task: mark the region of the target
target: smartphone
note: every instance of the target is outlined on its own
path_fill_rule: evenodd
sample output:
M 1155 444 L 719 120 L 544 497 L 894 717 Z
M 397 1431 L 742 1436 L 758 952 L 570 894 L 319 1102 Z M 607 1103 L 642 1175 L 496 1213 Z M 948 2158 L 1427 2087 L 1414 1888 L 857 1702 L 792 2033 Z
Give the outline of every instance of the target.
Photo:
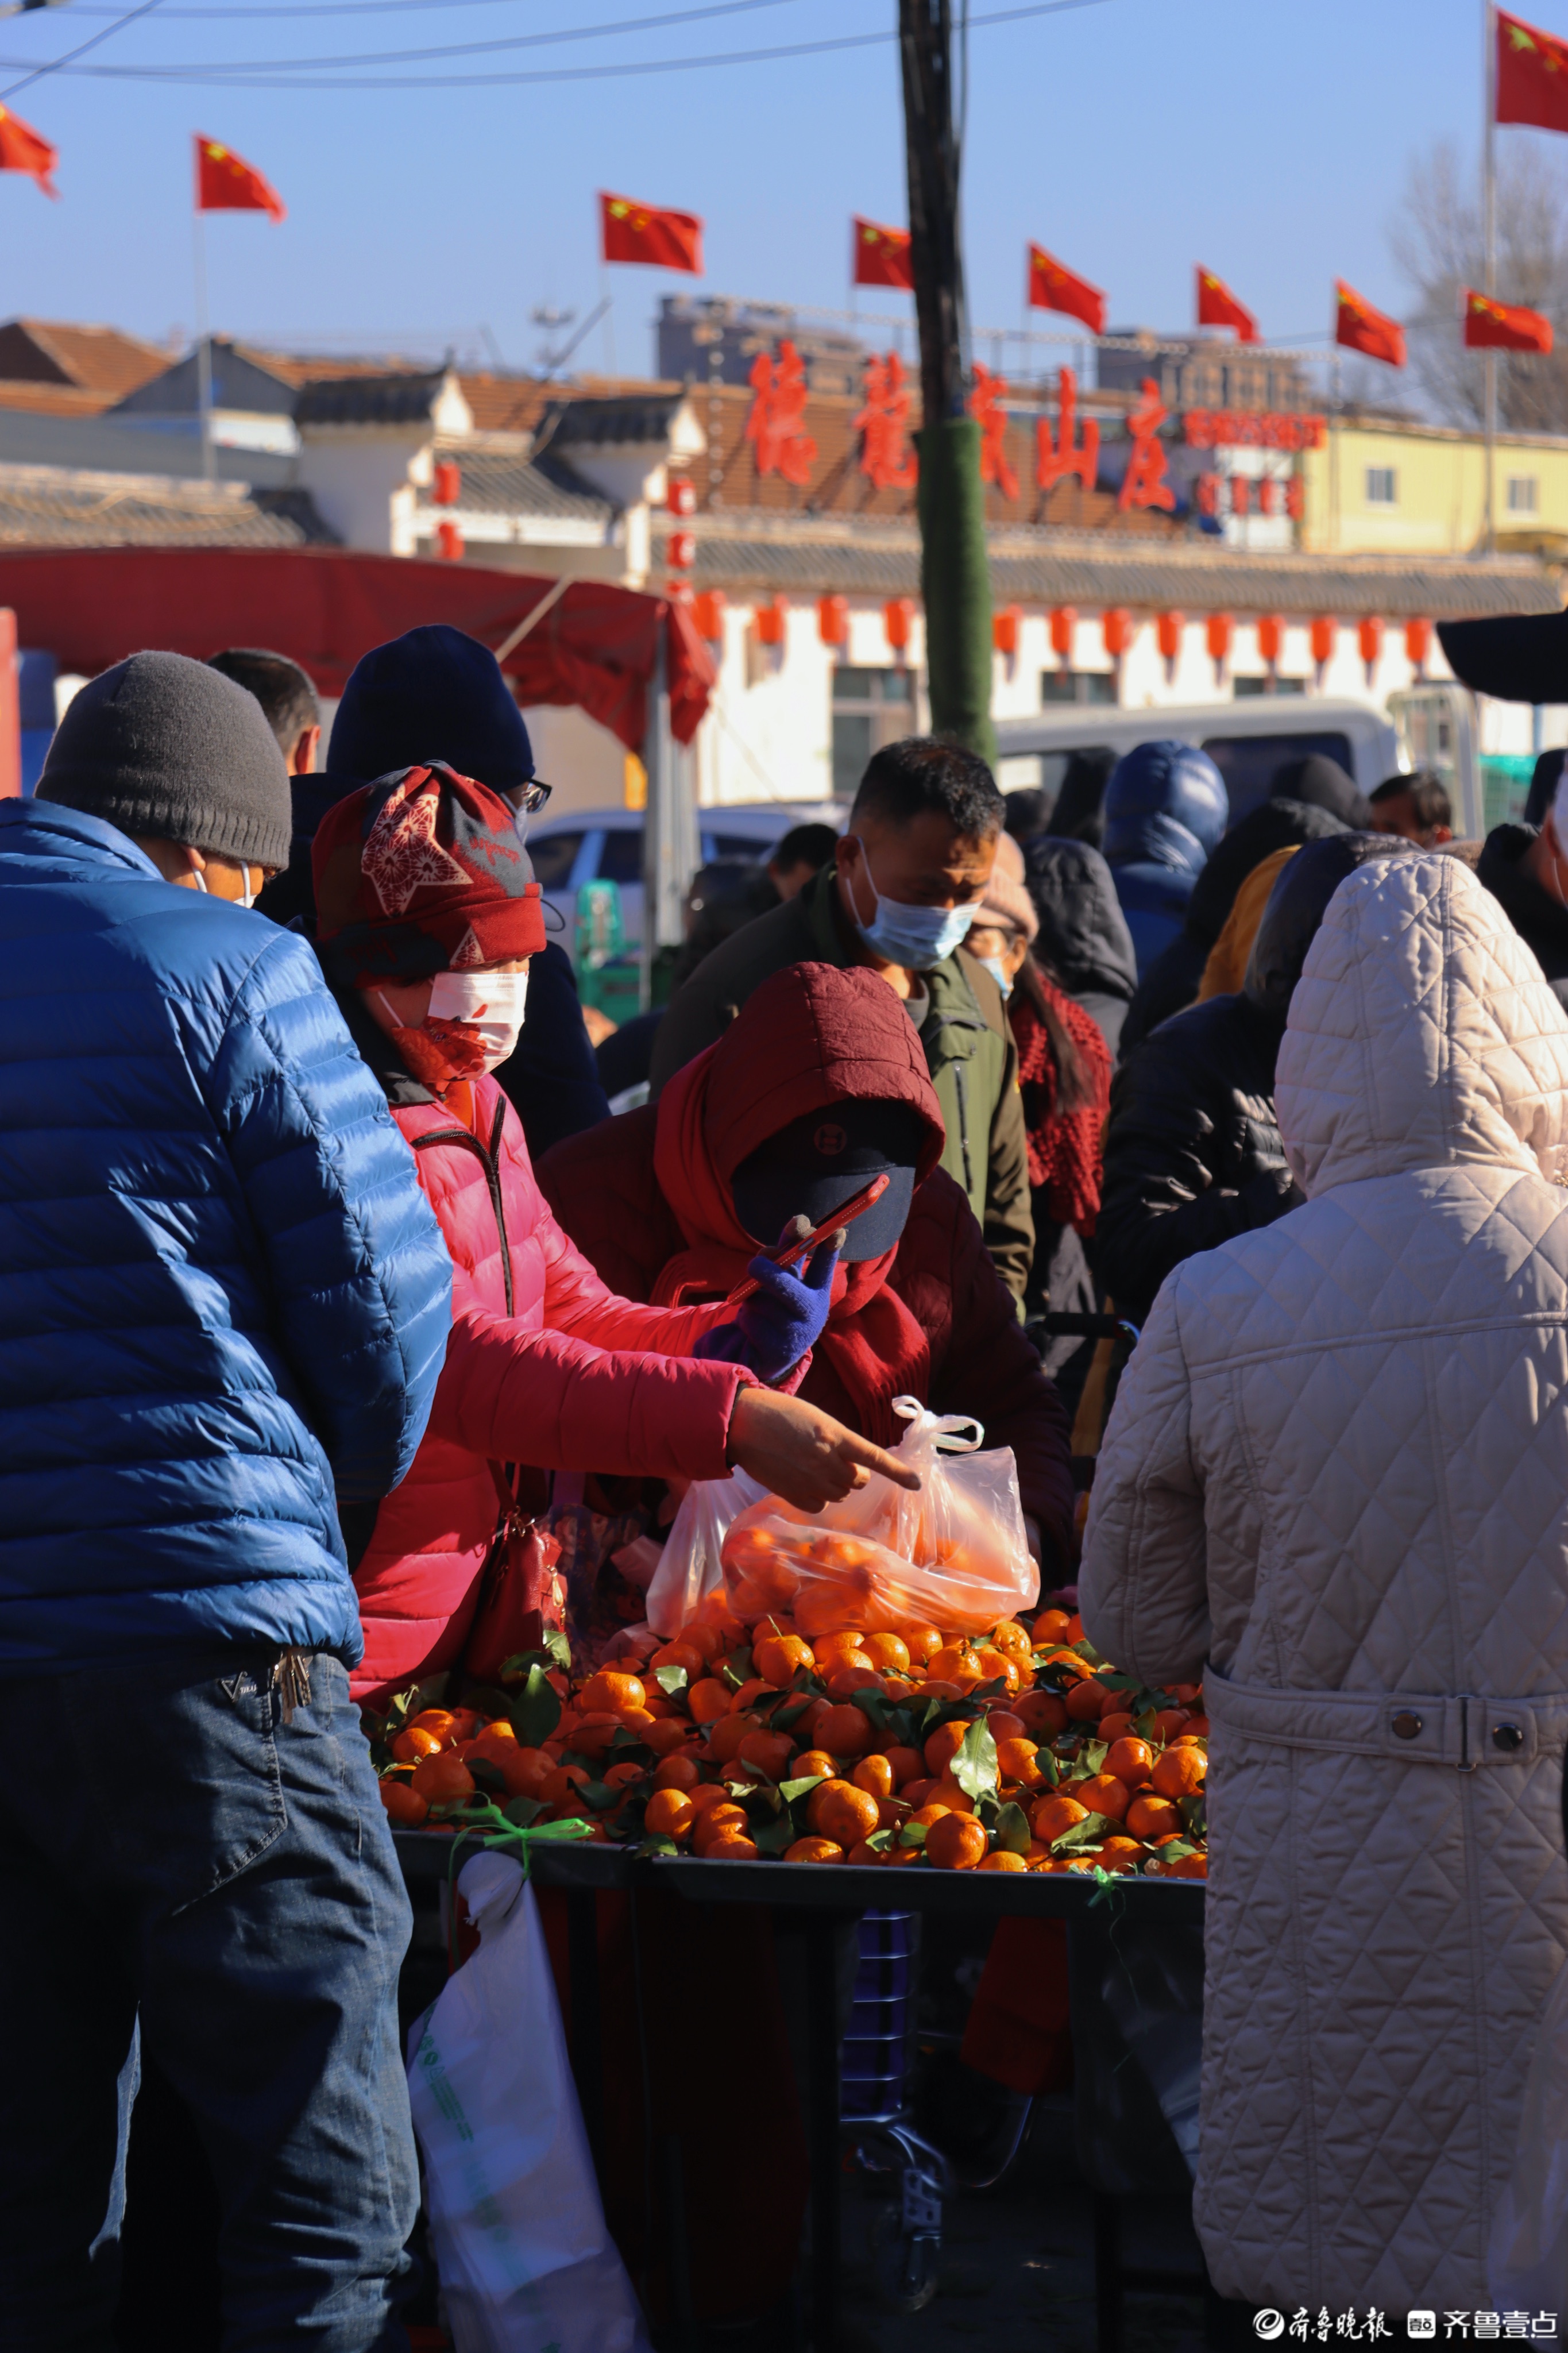
M 832 1212 L 806 1236 L 773 1246 L 760 1253 L 779 1266 L 788 1266 L 795 1261 L 805 1258 L 827 1235 L 850 1223 L 880 1199 L 890 1180 L 885 1172 L 872 1178 L 868 1185 Z M 754 1277 L 748 1276 L 727 1296 L 726 1305 L 737 1305 L 756 1293 L 759 1286 Z

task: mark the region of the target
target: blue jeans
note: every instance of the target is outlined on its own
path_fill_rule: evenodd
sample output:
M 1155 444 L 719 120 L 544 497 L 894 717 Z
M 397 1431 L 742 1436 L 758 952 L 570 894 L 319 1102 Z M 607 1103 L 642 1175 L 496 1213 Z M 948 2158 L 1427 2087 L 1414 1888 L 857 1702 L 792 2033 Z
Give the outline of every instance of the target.
M 219 2187 L 225 2353 L 399 2353 L 406 2340 L 397 2318 L 417 2201 L 417 2176 L 395 2000 L 411 1915 L 344 1669 L 325 1655 L 312 1659 L 310 1699 L 285 1724 L 269 1654 L 225 1651 L 193 1663 L 0 1682 L 6 1768 L 0 1772 L 0 2013 L 7 2048 L 0 2077 L 0 2327 L 8 2353 L 100 2353 L 111 2346 L 127 2131 L 142 2041 L 188 2107 Z

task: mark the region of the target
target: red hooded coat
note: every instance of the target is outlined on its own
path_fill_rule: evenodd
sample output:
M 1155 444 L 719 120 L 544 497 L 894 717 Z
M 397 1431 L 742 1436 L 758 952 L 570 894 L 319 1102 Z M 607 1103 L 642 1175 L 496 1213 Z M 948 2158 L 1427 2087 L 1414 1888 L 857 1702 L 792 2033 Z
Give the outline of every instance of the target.
M 356 1698 L 373 1700 L 456 1661 L 477 1604 L 478 1579 L 497 1523 L 497 1496 L 489 1461 L 701 1479 L 723 1477 L 728 1429 L 736 1391 L 754 1377 L 740 1366 L 692 1359 L 684 1353 L 724 1314 L 710 1306 L 666 1312 L 614 1297 L 559 1228 L 537 1187 L 517 1115 L 491 1077 L 473 1082 L 473 1133 L 400 1067 L 384 1038 L 360 1017 L 354 1035 L 387 1086 L 394 1117 L 410 1145 L 454 1262 L 453 1326 L 427 1430 L 405 1481 L 383 1502 L 355 1573 L 366 1651 L 352 1683 Z
M 539 1181 L 563 1225 L 606 1282 L 627 1297 L 658 1301 L 724 1295 L 757 1248 L 736 1219 L 728 1179 L 749 1155 L 796 1118 L 842 1101 L 883 1100 L 910 1104 L 928 1124 L 910 1213 L 897 1248 L 880 1259 L 840 1266 L 833 1310 L 797 1392 L 880 1444 L 895 1444 L 900 1429 L 889 1408 L 894 1395 L 913 1393 L 937 1410 L 972 1414 L 984 1424 L 988 1442 L 1015 1451 L 1024 1506 L 1068 1561 L 1073 1510 L 1067 1417 L 985 1250 L 983 1236 L 962 1189 L 937 1166 L 944 1134 L 920 1040 L 899 998 L 869 970 L 804 963 L 776 972 L 752 994 L 726 1034 L 669 1081 L 658 1105 L 615 1119 L 557 1145 L 542 1162 Z

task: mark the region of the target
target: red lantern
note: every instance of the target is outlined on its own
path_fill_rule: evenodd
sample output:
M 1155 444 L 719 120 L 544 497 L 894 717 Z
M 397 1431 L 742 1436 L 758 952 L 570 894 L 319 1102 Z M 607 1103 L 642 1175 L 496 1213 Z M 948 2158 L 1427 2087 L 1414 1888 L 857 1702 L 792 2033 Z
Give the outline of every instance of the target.
M 1256 626 L 1258 652 L 1264 662 L 1271 668 L 1278 664 L 1281 655 L 1283 641 L 1283 622 L 1279 617 L 1264 616 L 1258 618 Z
M 1063 607 L 1053 610 L 1049 617 L 1049 630 L 1052 650 L 1061 661 L 1066 662 L 1071 656 L 1077 616 L 1075 608 Z
M 443 520 L 437 525 L 436 537 L 437 554 L 440 559 L 452 562 L 461 561 L 465 552 L 463 535 L 458 526 L 449 520 Z
M 1130 646 L 1132 634 L 1132 625 L 1129 614 L 1122 608 L 1109 608 L 1102 614 L 1102 637 L 1106 651 L 1113 659 L 1119 659 Z
M 666 565 L 672 570 L 686 570 L 691 567 L 695 560 L 696 544 L 694 533 L 687 529 L 670 533 L 666 543 Z
M 1230 501 L 1232 514 L 1237 517 L 1247 517 L 1250 512 L 1252 484 L 1250 478 L 1237 472 L 1230 477 Z
M 1271 477 L 1264 476 L 1258 481 L 1258 504 L 1259 514 L 1269 518 L 1275 513 L 1277 502 L 1277 485 Z
M 454 506 L 459 502 L 461 491 L 461 475 L 459 464 L 452 459 L 442 459 L 436 461 L 433 471 L 432 503 L 441 506 Z
M 666 505 L 668 512 L 679 518 L 689 518 L 696 512 L 696 488 L 689 479 L 670 479 L 668 483 Z
M 847 645 L 848 634 L 848 609 L 846 598 L 838 595 L 826 595 L 819 598 L 817 607 L 818 632 L 821 642 L 829 647 L 838 649 Z
M 1173 610 L 1159 614 L 1156 622 L 1156 638 L 1159 651 L 1168 663 L 1173 663 L 1180 654 L 1184 620 L 1183 613 Z
M 758 606 L 754 614 L 754 628 L 758 642 L 763 646 L 781 647 L 784 643 L 786 607 L 775 596 L 768 602 Z
M 888 600 L 883 608 L 884 629 L 889 649 L 901 654 L 907 650 L 910 640 L 914 607 L 912 599 L 900 597 Z
M 1431 649 L 1432 624 L 1428 618 L 1414 617 L 1407 620 L 1405 628 L 1405 653 L 1417 676 L 1423 675 Z
M 723 636 L 723 617 L 726 602 L 723 591 L 710 589 L 700 593 L 693 601 L 692 618 L 699 634 L 706 642 L 718 643 Z
M 1234 624 L 1231 615 L 1223 612 L 1208 615 L 1205 626 L 1205 639 L 1207 649 L 1217 668 L 1222 667 L 1229 655 L 1233 640 Z
M 1337 622 L 1331 617 L 1319 616 L 1310 622 L 1310 649 L 1313 660 L 1321 668 L 1326 665 L 1333 657 L 1337 635 Z
M 1381 654 L 1383 646 L 1384 626 L 1381 618 L 1373 616 L 1363 617 L 1358 627 L 1358 642 L 1363 659 L 1366 666 L 1370 681 L 1371 674 Z
M 996 609 L 993 615 L 992 629 L 994 649 L 998 653 L 1010 659 L 1017 654 L 1019 641 L 1020 610 L 1016 605 Z

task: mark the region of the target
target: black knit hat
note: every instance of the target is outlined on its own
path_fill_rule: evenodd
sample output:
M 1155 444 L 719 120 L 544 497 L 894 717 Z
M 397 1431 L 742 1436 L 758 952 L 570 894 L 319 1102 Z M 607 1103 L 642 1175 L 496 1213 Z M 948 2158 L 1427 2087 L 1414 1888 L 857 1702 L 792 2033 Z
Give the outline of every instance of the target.
M 80 809 L 134 836 L 157 837 L 243 863 L 280 869 L 289 862 L 292 810 L 287 769 L 273 732 L 255 697 L 205 664 L 168 651 L 135 654 L 88 682 L 71 702 L 51 744 L 35 797 Z
M 417 765 L 444 764 L 497 793 L 512 790 L 534 780 L 533 754 L 525 723 L 493 653 L 472 638 L 446 624 L 418 627 L 362 656 L 345 685 L 330 735 L 326 771 L 332 776 L 364 784 Z

